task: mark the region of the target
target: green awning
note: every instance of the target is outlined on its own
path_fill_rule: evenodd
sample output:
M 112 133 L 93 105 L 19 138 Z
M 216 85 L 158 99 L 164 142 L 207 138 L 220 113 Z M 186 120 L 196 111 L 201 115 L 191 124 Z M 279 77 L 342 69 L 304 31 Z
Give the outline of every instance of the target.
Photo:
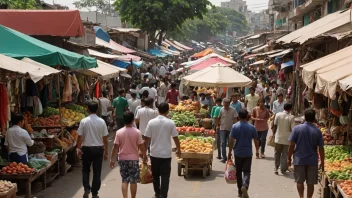
M 4 26 L 0 25 L 0 53 L 13 58 L 20 59 L 27 57 L 40 63 L 50 66 L 54 66 L 59 65 L 68 67 L 72 69 L 88 69 L 97 67 L 97 60 L 94 58 L 88 57 L 66 50 L 49 44 Z

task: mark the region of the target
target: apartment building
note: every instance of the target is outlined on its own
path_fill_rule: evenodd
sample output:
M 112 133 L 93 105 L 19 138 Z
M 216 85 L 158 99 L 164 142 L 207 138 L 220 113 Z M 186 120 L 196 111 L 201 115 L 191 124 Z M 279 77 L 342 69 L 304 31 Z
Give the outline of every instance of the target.
M 240 0 L 231 0 L 227 2 L 221 2 L 221 7 L 228 8 L 235 10 L 239 12 L 245 13 L 247 12 L 247 8 L 246 1 Z

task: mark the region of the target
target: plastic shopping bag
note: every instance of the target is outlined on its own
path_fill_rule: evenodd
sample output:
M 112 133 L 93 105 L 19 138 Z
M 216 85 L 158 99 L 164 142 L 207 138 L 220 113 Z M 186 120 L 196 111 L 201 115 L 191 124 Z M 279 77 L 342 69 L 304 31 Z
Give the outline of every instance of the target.
M 140 168 L 140 183 L 143 184 L 147 184 L 152 183 L 152 174 L 150 166 L 146 165 L 148 164 L 142 163 Z
M 270 136 L 267 142 L 267 145 L 270 146 L 275 147 L 275 136 Z
M 236 168 L 232 160 L 228 160 L 226 164 L 225 175 L 225 179 L 228 184 L 236 184 L 237 182 Z

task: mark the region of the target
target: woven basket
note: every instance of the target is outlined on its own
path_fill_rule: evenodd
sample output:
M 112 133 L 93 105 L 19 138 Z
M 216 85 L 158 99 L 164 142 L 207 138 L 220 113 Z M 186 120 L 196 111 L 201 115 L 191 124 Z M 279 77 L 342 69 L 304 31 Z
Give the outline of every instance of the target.
M 212 121 L 211 120 L 209 121 L 204 121 L 202 118 L 201 123 L 202 127 L 204 127 L 206 129 L 212 129 Z

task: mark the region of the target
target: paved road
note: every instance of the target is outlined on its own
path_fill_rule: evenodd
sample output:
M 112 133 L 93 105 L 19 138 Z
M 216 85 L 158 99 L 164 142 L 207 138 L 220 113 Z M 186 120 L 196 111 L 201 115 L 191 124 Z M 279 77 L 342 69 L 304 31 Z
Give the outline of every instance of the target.
M 202 180 L 201 173 L 192 175 L 189 179 L 177 176 L 177 162 L 173 157 L 171 178 L 169 194 L 169 198 L 204 198 L 237 197 L 237 189 L 236 185 L 226 183 L 224 179 L 224 165 L 216 159 L 214 159 L 213 170 L 210 176 Z M 262 198 L 297 198 L 296 188 L 291 174 L 285 175 L 275 175 L 273 172 L 273 147 L 268 147 L 266 153 L 267 159 L 253 159 L 251 184 L 250 185 L 249 194 L 251 198 L 259 197 Z M 38 198 L 80 198 L 83 194 L 83 188 L 81 182 L 81 173 L 80 168 L 77 168 L 65 176 L 55 181 L 52 186 L 43 191 L 39 192 L 36 196 Z M 118 166 L 111 170 L 106 161 L 103 166 L 102 179 L 102 186 L 99 194 L 101 198 L 111 198 L 122 197 L 120 190 L 121 180 Z M 151 183 L 146 185 L 138 185 L 138 192 L 137 197 L 150 198 L 154 195 Z

